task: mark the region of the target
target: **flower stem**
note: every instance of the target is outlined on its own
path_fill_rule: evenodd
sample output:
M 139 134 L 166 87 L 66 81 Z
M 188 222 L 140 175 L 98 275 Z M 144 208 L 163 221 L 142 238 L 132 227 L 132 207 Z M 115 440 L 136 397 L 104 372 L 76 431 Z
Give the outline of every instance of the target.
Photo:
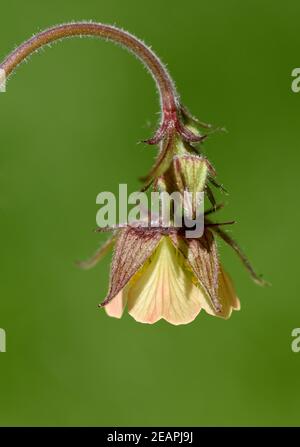
M 178 107 L 178 96 L 173 82 L 166 68 L 152 50 L 141 41 L 131 34 L 113 26 L 99 23 L 85 22 L 78 22 L 74 23 L 64 24 L 50 28 L 35 35 L 31 38 L 12 51 L 0 65 L 0 69 L 4 70 L 7 78 L 28 56 L 42 47 L 55 41 L 70 37 L 81 36 L 93 36 L 112 41 L 118 43 L 136 55 L 144 64 L 153 77 L 157 85 L 160 95 L 162 111 L 163 115 L 176 112 Z

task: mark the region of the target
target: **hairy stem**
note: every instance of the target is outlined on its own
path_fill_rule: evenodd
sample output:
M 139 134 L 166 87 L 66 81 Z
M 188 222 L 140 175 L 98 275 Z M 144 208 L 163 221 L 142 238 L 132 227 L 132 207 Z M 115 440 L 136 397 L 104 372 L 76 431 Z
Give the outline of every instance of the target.
M 131 34 L 113 26 L 99 23 L 85 22 L 78 22 L 74 23 L 64 24 L 50 28 L 37 34 L 22 44 L 6 57 L 6 58 L 0 65 L 0 69 L 4 70 L 7 79 L 20 64 L 31 54 L 46 45 L 61 39 L 78 36 L 93 36 L 112 41 L 117 43 L 126 48 L 137 56 L 145 65 L 153 77 L 157 85 L 159 91 L 163 116 L 168 115 L 177 111 L 179 105 L 178 96 L 176 92 L 174 84 L 166 68 L 152 50 L 141 41 Z

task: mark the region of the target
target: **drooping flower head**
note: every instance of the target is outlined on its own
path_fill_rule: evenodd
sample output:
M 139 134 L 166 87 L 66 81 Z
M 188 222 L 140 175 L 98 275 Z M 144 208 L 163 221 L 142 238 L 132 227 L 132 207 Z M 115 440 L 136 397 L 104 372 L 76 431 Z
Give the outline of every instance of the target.
M 230 277 L 221 264 L 219 259 L 215 235 L 219 235 L 222 239 L 234 249 L 255 281 L 260 284 L 264 283 L 262 279 L 256 275 L 251 265 L 235 241 L 221 228 L 222 224 L 212 223 L 207 217 L 213 210 L 206 211 L 204 234 L 199 238 L 186 238 L 184 228 L 147 227 L 137 224 L 118 228 L 104 229 L 113 231 L 113 235 L 97 252 L 90 260 L 80 263 L 81 267 L 85 269 L 95 265 L 106 253 L 109 247 L 114 247 L 108 294 L 99 306 L 104 308 L 110 317 L 121 318 L 126 307 L 130 315 L 138 322 L 151 324 L 163 319 L 174 325 L 187 324 L 194 320 L 202 309 L 210 315 L 226 319 L 230 317 L 233 310 L 240 310 L 240 303 Z
M 158 145 L 158 155 L 152 169 L 143 179 L 143 191 L 153 188 L 155 191 L 171 193 L 178 192 L 183 198 L 186 192 L 191 193 L 195 196 L 189 204 L 188 211 L 191 217 L 197 216 L 198 201 L 197 193 L 204 192 L 214 208 L 206 212 L 204 233 L 198 237 L 187 238 L 184 229 L 172 225 L 175 215 L 171 216 L 170 226 L 159 225 L 155 228 L 136 225 L 116 226 L 112 229 L 113 235 L 97 252 L 90 260 L 81 264 L 83 268 L 93 267 L 114 244 L 114 251 L 110 279 L 109 292 L 102 305 L 110 316 L 120 317 L 126 305 L 130 314 L 139 322 L 153 323 L 163 318 L 173 324 L 184 324 L 194 320 L 202 308 L 210 315 L 228 318 L 233 310 L 239 309 L 239 301 L 236 295 L 231 281 L 219 261 L 215 236 L 219 236 L 234 249 L 257 283 L 264 283 L 257 275 L 235 241 L 221 228 L 223 224 L 211 222 L 207 216 L 218 209 L 211 186 L 224 190 L 216 179 L 216 172 L 202 150 L 202 144 L 209 135 L 217 130 L 193 117 L 182 103 L 170 74 L 155 53 L 140 40 L 123 30 L 113 26 L 94 22 L 79 22 L 59 25 L 41 32 L 31 38 L 12 51 L 0 65 L 0 86 L 28 56 L 44 46 L 56 41 L 75 36 L 93 36 L 112 41 L 119 44 L 136 55 L 143 63 L 154 78 L 160 96 L 161 114 L 160 124 L 154 136 L 145 142 L 151 145 Z
M 230 279 L 219 263 L 216 244 L 212 233 L 207 228 L 201 239 L 185 239 L 182 230 L 174 229 L 158 229 L 129 226 L 118 231 L 111 271 L 109 292 L 101 307 L 105 307 L 108 315 L 118 318 L 122 316 L 126 304 L 129 314 L 138 321 L 144 323 L 155 323 L 161 318 L 175 325 L 191 323 L 203 308 L 208 314 L 225 318 L 229 318 L 233 309 L 238 310 L 240 306 Z

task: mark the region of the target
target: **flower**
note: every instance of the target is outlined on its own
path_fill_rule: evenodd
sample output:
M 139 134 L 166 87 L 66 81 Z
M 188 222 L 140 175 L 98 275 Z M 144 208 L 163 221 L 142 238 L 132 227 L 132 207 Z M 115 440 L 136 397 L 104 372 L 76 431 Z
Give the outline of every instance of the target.
M 211 231 L 206 229 L 204 235 L 199 239 L 186 239 L 181 231 L 177 229 L 158 229 L 129 226 L 118 231 L 110 278 L 110 286 L 108 294 L 104 301 L 100 306 L 104 307 L 109 316 L 117 318 L 121 317 L 127 304 L 129 314 L 138 322 L 152 324 L 163 319 L 174 325 L 187 324 L 194 320 L 202 308 L 210 315 L 229 318 L 233 310 L 240 310 L 240 304 L 229 277 L 219 264 L 215 240 Z
M 184 324 L 194 320 L 202 308 L 208 313 L 228 319 L 233 309 L 239 310 L 239 301 L 234 291 L 231 281 L 219 263 L 215 240 L 212 231 L 223 239 L 236 252 L 255 281 L 260 284 L 265 283 L 256 273 L 236 242 L 220 228 L 221 223 L 214 223 L 205 217 L 205 229 L 201 238 L 185 238 L 183 229 L 174 228 L 131 226 L 114 229 L 114 236 L 106 242 L 89 261 L 80 263 L 82 268 L 93 267 L 115 242 L 115 247 L 110 278 L 110 286 L 108 294 L 102 305 L 110 316 L 120 317 L 127 302 L 129 312 L 138 322 L 153 323 L 163 318 L 173 324 Z M 161 113 L 160 125 L 154 136 L 145 141 L 149 144 L 159 144 L 158 156 L 150 172 L 144 177 L 142 190 L 146 191 L 150 186 L 156 190 L 169 193 L 178 192 L 184 197 L 186 191 L 197 195 L 186 207 L 192 216 L 197 215 L 198 202 L 197 193 L 205 193 L 214 208 L 205 212 L 206 216 L 218 209 L 210 184 L 220 189 L 225 189 L 215 180 L 216 172 L 200 149 L 196 144 L 200 144 L 211 134 L 219 129 L 199 121 L 183 106 L 170 74 L 155 53 L 140 40 L 131 34 L 114 26 L 92 22 L 75 22 L 52 27 L 35 35 L 12 51 L 0 65 L 0 83 L 13 73 L 22 61 L 40 48 L 55 41 L 74 36 L 92 36 L 113 41 L 134 53 L 144 64 L 155 80 L 160 95 Z M 173 221 L 176 216 L 173 209 Z

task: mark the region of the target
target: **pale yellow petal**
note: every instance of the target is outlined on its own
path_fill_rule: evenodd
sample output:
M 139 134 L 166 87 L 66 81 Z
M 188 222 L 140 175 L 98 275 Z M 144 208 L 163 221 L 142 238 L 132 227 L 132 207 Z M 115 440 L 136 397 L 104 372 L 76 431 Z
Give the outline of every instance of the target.
M 218 297 L 220 302 L 222 306 L 222 312 L 216 312 L 212 307 L 208 300 L 205 305 L 203 303 L 203 308 L 208 314 L 226 319 L 227 319 L 231 316 L 232 310 L 240 310 L 240 302 L 237 296 L 235 291 L 231 280 L 228 274 L 224 270 L 220 265 L 219 275 L 218 290 Z
M 234 310 L 240 310 L 240 302 L 237 296 L 231 279 L 228 274 L 224 271 L 222 267 L 220 268 L 219 279 L 219 294 L 220 300 L 223 305 L 224 302 L 224 306 L 226 309 L 226 306 L 231 308 L 231 311 Z M 227 315 L 230 316 L 231 312 Z
M 123 314 L 127 299 L 126 292 L 125 288 L 124 288 L 104 307 L 107 314 L 108 315 L 115 318 L 121 318 Z
M 161 241 L 153 254 L 141 270 L 135 275 L 130 284 L 128 290 L 128 307 L 130 315 L 140 322 L 152 324 L 161 319 L 163 319 L 175 325 L 186 324 L 194 320 L 200 311 L 202 303 L 204 299 L 203 293 L 198 287 L 193 284 L 191 273 L 186 269 L 184 259 L 182 255 L 174 246 L 168 237 L 163 237 Z

